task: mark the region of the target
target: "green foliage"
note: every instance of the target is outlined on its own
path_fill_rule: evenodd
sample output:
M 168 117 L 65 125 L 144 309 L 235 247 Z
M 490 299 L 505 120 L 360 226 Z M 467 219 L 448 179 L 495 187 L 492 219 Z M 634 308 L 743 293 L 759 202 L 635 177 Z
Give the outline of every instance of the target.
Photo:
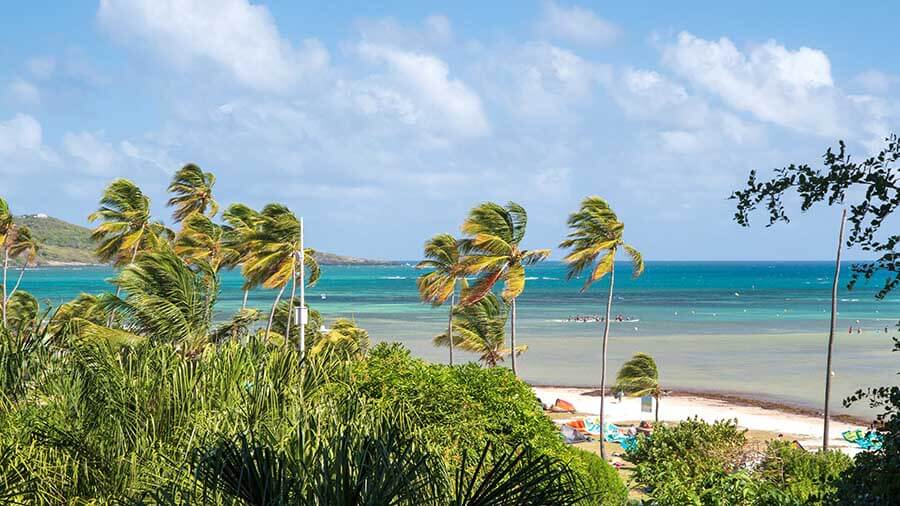
M 697 417 L 682 422 L 673 427 L 658 426 L 650 438 L 640 438 L 636 450 L 629 454 L 629 458 L 636 464 L 635 479 L 638 483 L 649 488 L 651 496 L 662 505 L 701 504 L 717 504 L 710 501 L 709 491 L 717 487 L 726 487 L 721 491 L 731 496 L 735 494 L 726 490 L 735 487 L 734 483 L 723 483 L 729 474 L 738 468 L 739 458 L 746 443 L 745 431 L 738 429 L 735 421 L 718 421 L 713 424 L 708 424 Z
M 841 452 L 810 453 L 787 442 L 772 441 L 761 454 L 748 447 L 744 431 L 737 428 L 735 421 L 720 421 L 710 424 L 696 418 L 684 421 L 673 427 L 659 426 L 650 438 L 641 438 L 637 449 L 628 456 L 637 464 L 635 480 L 646 488 L 657 505 L 697 504 L 702 505 L 817 505 L 833 504 L 841 478 L 852 466 L 852 460 Z
M 812 453 L 797 447 L 786 441 L 771 441 L 768 446 L 764 460 L 757 470 L 757 476 L 779 491 L 796 504 L 806 504 L 813 505 L 830 504 L 836 494 L 839 478 L 854 464 L 850 457 L 838 451 Z
M 408 407 L 406 411 L 426 441 L 451 462 L 461 462 L 461 448 L 480 448 L 489 443 L 501 447 L 527 446 L 557 457 L 571 467 L 585 484 L 591 497 L 604 504 L 617 504 L 624 501 L 625 489 L 613 468 L 596 457 L 564 445 L 554 424 L 544 415 L 539 402 L 528 385 L 518 380 L 506 368 L 481 368 L 474 364 L 452 367 L 430 363 L 411 357 L 408 350 L 397 344 L 382 343 L 373 348 L 366 360 L 355 363 L 352 374 L 354 388 L 368 397 L 384 401 L 399 402 Z
M 506 329 L 509 313 L 506 305 L 500 297 L 492 292 L 473 304 L 454 307 L 452 325 L 454 346 L 466 351 L 478 354 L 481 362 L 488 366 L 495 366 L 513 353 L 512 349 L 506 345 Z M 446 331 L 433 338 L 433 343 L 437 346 L 447 346 L 451 343 Z M 527 346 L 521 345 L 516 347 L 515 352 L 517 356 L 527 351 Z
M 880 505 L 894 504 L 900 494 L 900 413 L 900 389 L 896 387 L 885 387 L 881 401 L 890 406 L 884 427 L 878 432 L 882 435 L 883 444 L 881 449 L 859 453 L 855 458 L 855 465 L 844 473 L 840 486 L 840 496 L 845 503 Z

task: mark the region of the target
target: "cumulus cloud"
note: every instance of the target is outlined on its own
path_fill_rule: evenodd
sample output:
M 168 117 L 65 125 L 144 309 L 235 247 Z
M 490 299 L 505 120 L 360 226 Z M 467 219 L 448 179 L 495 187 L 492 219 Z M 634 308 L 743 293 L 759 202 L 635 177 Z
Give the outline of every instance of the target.
M 101 0 L 98 15 L 101 24 L 126 42 L 137 41 L 151 48 L 167 60 L 185 66 L 200 61 L 208 62 L 223 69 L 242 84 L 261 91 L 285 92 L 302 79 L 327 67 L 329 58 L 328 51 L 316 39 L 306 39 L 297 48 L 281 35 L 272 16 L 264 6 L 251 4 L 246 0 Z
M 504 105 L 515 117 L 543 121 L 569 120 L 578 106 L 591 100 L 601 84 L 610 78 L 611 71 L 608 65 L 594 63 L 581 57 L 570 51 L 545 42 L 537 42 L 495 48 L 476 67 L 476 74 L 480 76 L 482 86 L 489 90 L 492 100 Z
M 0 156 L 7 156 L 22 152 L 32 152 L 36 153 L 40 151 L 42 147 L 42 129 L 40 123 L 33 117 L 29 115 L 20 113 L 5 121 L 0 121 Z
M 445 61 L 434 55 L 407 51 L 387 46 L 361 42 L 357 48 L 360 55 L 372 62 L 386 65 L 391 75 L 393 84 L 414 95 L 417 107 L 422 109 L 421 116 L 429 123 L 445 126 L 452 133 L 460 137 L 477 137 L 489 133 L 490 129 L 479 95 L 469 88 L 462 80 L 450 77 L 449 68 Z M 369 97 L 385 96 L 392 102 L 408 107 L 397 101 L 398 97 L 387 95 L 382 91 L 377 91 Z M 409 118 L 419 113 L 410 113 L 405 116 Z
M 738 110 L 750 112 L 760 119 L 783 126 L 827 136 L 838 136 L 847 132 L 841 121 L 842 96 L 834 85 L 829 57 L 821 51 L 805 47 L 792 51 L 771 40 L 761 45 L 753 46 L 746 52 L 739 50 L 732 41 L 724 37 L 716 41 L 705 40 L 683 31 L 674 43 L 667 46 L 663 52 L 663 62 L 676 73 L 703 89 L 716 95 L 728 105 Z
M 621 35 L 622 31 L 618 26 L 602 18 L 590 9 L 578 6 L 563 6 L 553 1 L 545 1 L 543 7 L 542 17 L 538 24 L 537 29 L 541 35 L 584 45 L 599 46 L 611 44 Z
M 121 170 L 121 156 L 110 143 L 104 140 L 102 133 L 93 134 L 89 132 L 70 133 L 63 135 L 62 144 L 68 155 L 78 161 L 85 172 L 95 175 L 105 175 L 115 173 L 117 169 Z
M 27 81 L 20 78 L 16 78 L 7 86 L 7 94 L 14 104 L 19 105 L 38 105 L 41 101 L 40 93 L 37 87 Z

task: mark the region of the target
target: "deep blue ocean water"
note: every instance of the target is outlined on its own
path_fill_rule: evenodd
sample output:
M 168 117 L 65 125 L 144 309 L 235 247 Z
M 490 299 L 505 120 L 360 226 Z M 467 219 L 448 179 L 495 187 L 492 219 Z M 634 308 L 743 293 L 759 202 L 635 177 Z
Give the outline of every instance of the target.
M 833 264 L 825 262 L 648 262 L 644 276 L 632 280 L 626 264 L 617 268 L 613 313 L 631 321 L 612 323 L 609 365 L 613 371 L 636 350 L 651 353 L 658 361 L 663 381 L 670 387 L 732 392 L 813 407 L 820 405 Z M 582 294 L 580 280 L 566 281 L 565 267 L 559 262 L 549 262 L 530 268 L 524 293 L 518 301 L 519 342 L 530 347 L 520 361 L 523 378 L 536 383 L 587 386 L 598 385 L 601 323 L 567 322 L 570 316 L 603 314 L 607 282 L 601 281 Z M 447 309 L 420 304 L 414 280 L 420 273 L 411 264 L 384 266 L 323 266 L 322 280 L 307 292 L 308 304 L 328 317 L 353 317 L 378 341 L 402 341 L 417 355 L 436 361 L 445 360 L 447 350 L 434 348 L 429 340 L 446 325 Z M 861 386 L 896 382 L 900 361 L 890 350 L 900 312 L 900 294 L 876 301 L 877 283 L 847 291 L 849 263 L 842 272 L 835 368 L 835 395 L 844 396 Z M 105 280 L 114 274 L 110 268 L 88 267 L 80 268 L 43 268 L 27 272 L 22 286 L 43 301 L 57 304 L 84 292 L 95 293 L 110 289 Z M 216 315 L 221 319 L 239 308 L 242 296 L 238 271 L 224 273 Z M 275 291 L 258 290 L 251 293 L 250 305 L 266 310 L 271 305 Z M 850 411 L 865 412 L 861 406 Z

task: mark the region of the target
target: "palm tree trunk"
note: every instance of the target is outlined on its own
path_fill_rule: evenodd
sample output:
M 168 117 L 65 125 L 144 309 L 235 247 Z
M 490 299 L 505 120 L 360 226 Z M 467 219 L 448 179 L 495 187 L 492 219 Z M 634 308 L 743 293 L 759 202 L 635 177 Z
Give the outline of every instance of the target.
M 249 288 L 243 290 L 243 299 L 241 309 L 245 309 L 247 304 L 249 292 Z
M 843 244 L 843 239 L 846 214 L 846 208 L 842 211 L 836 259 L 835 270 L 832 288 L 831 312 L 830 327 L 827 351 L 826 366 L 824 415 L 823 442 L 823 451 L 828 451 L 829 429 L 829 407 L 831 388 L 832 360 L 832 352 L 836 326 L 837 312 L 838 281 L 840 270 L 841 252 Z
M 293 304 L 296 292 L 296 259 L 292 257 L 291 282 L 292 286 L 289 303 L 287 324 L 285 336 L 286 345 L 289 340 L 291 333 L 291 325 L 293 318 Z
M 516 300 L 514 297 L 511 302 L 511 359 L 512 369 L 514 376 L 518 377 L 517 369 L 516 356 Z
M 455 294 L 451 294 L 450 307 L 448 323 L 448 330 L 449 350 L 449 365 L 453 367 L 453 350 L 454 352 L 453 343 L 452 328 L 453 314 L 454 302 Z
M 16 283 L 11 291 L 10 290 L 9 296 L 10 298 L 15 294 L 18 289 L 23 278 L 24 277 L 25 269 L 27 266 L 27 261 L 26 264 L 21 267 L 19 273 Z
M 600 413 L 599 417 L 601 429 L 605 434 L 605 411 L 606 381 L 607 355 L 611 308 L 613 297 L 615 270 L 615 261 L 614 258 L 610 270 L 610 280 L 605 319 L 604 320 L 604 329 L 602 345 L 601 366 L 601 382 Z M 601 458 L 605 461 L 607 458 L 605 448 L 601 441 Z
M 280 301 L 282 295 L 288 284 L 284 284 L 279 292 L 271 309 L 265 333 L 265 340 L 267 341 L 269 337 L 272 325 L 273 325 L 274 317 L 277 306 Z
M 659 419 L 659 405 L 660 395 L 658 391 L 655 396 L 656 401 L 655 412 L 655 425 L 658 425 Z
M 4 248 L 4 257 L 2 279 L 2 321 L 3 327 L 6 327 L 7 321 L 7 274 L 9 259 L 9 248 Z

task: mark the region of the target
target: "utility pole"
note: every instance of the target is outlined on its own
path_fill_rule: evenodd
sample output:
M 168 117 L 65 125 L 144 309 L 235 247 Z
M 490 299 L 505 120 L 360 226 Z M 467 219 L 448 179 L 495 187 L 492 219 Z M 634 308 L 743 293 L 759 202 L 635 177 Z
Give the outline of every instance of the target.
M 824 415 L 823 446 L 823 451 L 828 451 L 829 431 L 829 406 L 831 389 L 832 369 L 832 354 L 837 316 L 838 281 L 840 272 L 841 251 L 843 246 L 843 240 L 846 217 L 846 209 L 842 210 L 835 269 L 832 289 L 832 296 L 830 329 L 827 349 Z
M 301 358 L 305 356 L 306 347 L 305 336 L 305 327 L 308 321 L 308 310 L 305 304 L 305 262 L 304 239 L 304 230 L 303 219 L 301 216 L 300 221 L 300 229 L 299 252 L 298 251 L 299 262 L 300 300 L 300 304 L 296 311 L 296 320 L 299 324 L 299 347 Z

